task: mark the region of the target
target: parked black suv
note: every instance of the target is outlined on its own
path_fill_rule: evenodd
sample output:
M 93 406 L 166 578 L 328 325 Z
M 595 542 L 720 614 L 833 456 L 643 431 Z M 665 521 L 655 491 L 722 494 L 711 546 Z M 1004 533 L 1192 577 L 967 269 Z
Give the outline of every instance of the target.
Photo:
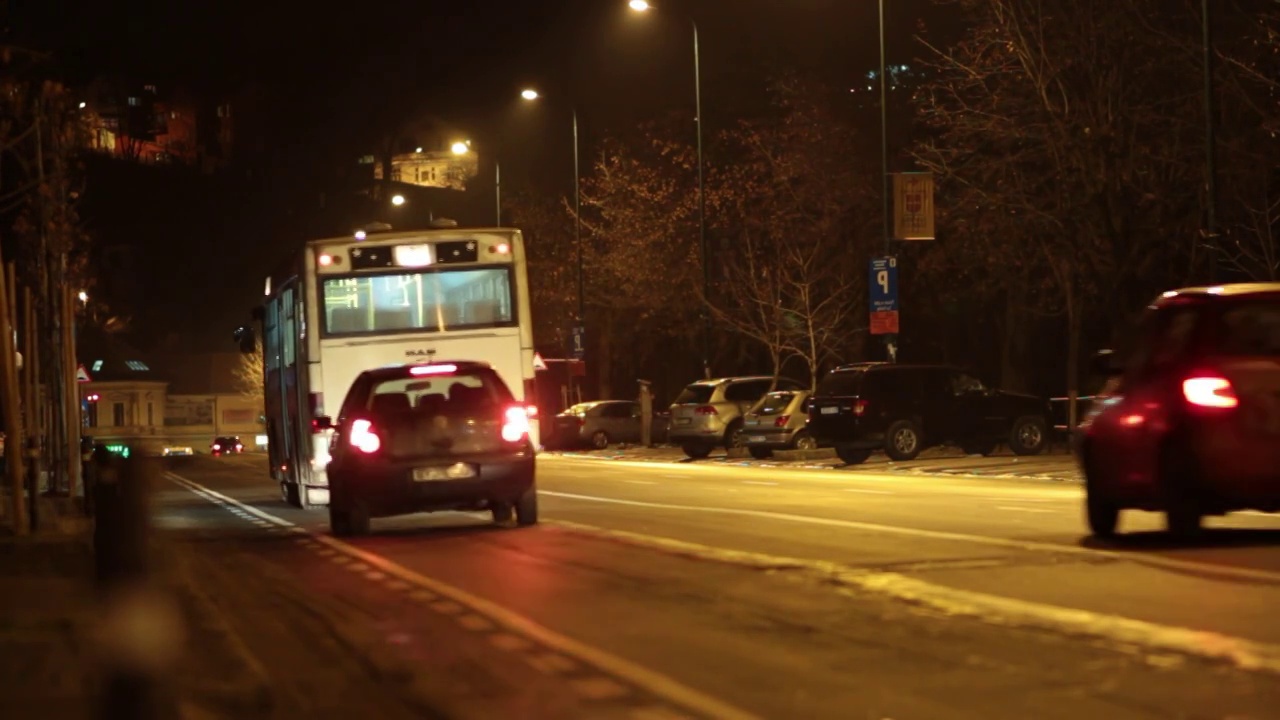
M 809 407 L 808 432 L 821 444 L 833 446 L 844 463 L 863 463 L 875 449 L 882 449 L 893 461 L 913 460 L 924 448 L 955 443 L 969 454 L 991 454 L 1002 441 L 1020 456 L 1042 453 L 1048 441 L 1050 411 L 1047 400 L 985 388 L 979 380 L 950 366 L 865 363 L 836 368 L 820 382 Z

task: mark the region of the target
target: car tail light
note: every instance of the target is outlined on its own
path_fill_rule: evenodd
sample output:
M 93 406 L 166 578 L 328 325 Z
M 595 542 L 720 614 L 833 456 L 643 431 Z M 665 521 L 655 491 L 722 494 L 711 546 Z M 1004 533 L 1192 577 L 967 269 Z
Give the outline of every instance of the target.
M 239 443 L 237 443 L 235 447 L 236 450 L 239 451 L 243 449 L 243 445 Z
M 539 414 L 539 411 L 536 405 L 530 404 L 525 407 L 527 416 L 529 419 L 537 418 Z
M 220 444 L 215 443 L 212 447 L 213 450 L 216 451 L 220 450 L 221 448 Z
M 714 406 L 708 405 L 705 405 L 695 408 L 695 414 L 705 416 L 718 415 L 718 412 Z
M 352 446 L 364 453 L 369 454 L 377 452 L 381 446 L 381 441 L 369 420 L 357 419 L 352 422 L 348 440 Z
M 856 400 L 853 406 L 853 415 L 860 417 L 865 414 L 868 407 L 868 402 L 864 400 Z
M 530 434 L 530 426 L 527 408 L 522 406 L 507 408 L 504 413 L 503 424 L 501 432 L 504 440 L 511 443 L 519 442 Z
M 1202 407 L 1215 408 L 1234 408 L 1238 406 L 1239 400 L 1230 381 L 1220 376 L 1195 376 L 1183 381 L 1182 386 L 1184 397 L 1191 404 Z
M 786 427 L 790 419 L 790 415 L 780 415 L 775 421 L 775 427 L 781 428 Z

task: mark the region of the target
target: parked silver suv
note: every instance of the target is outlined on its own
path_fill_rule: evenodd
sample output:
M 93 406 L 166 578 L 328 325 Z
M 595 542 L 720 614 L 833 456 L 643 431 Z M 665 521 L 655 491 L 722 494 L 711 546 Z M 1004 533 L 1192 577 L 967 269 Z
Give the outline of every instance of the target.
M 736 447 L 741 444 L 741 433 L 744 414 L 774 386 L 773 378 L 766 376 L 750 376 L 705 380 L 692 383 L 685 388 L 670 407 L 671 417 L 669 432 L 669 441 L 680 446 L 689 458 L 699 459 L 707 457 L 715 446 Z M 777 390 L 800 390 L 802 385 L 786 378 L 778 378 Z

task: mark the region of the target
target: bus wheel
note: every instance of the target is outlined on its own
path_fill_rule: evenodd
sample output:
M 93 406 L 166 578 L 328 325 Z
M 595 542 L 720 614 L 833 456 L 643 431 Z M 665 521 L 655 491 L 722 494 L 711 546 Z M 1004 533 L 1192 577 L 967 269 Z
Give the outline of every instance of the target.
M 281 481 L 281 495 L 284 502 L 288 505 L 299 508 L 302 508 L 302 500 L 298 484 L 286 481 Z

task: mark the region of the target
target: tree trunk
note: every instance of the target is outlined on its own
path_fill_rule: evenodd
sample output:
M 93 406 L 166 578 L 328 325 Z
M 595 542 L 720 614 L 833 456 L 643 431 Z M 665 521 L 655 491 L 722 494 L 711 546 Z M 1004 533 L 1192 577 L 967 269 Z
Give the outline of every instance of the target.
M 1082 322 L 1080 309 L 1077 305 L 1073 284 L 1069 279 L 1065 288 L 1066 293 L 1067 329 L 1068 333 L 1067 374 L 1068 415 L 1067 422 L 1069 430 L 1075 428 L 1078 415 L 1080 339 Z
M 613 399 L 612 376 L 614 368 L 612 360 L 613 332 L 613 319 L 611 313 L 602 313 L 601 322 L 597 330 L 597 343 L 595 356 L 597 368 L 598 399 Z

